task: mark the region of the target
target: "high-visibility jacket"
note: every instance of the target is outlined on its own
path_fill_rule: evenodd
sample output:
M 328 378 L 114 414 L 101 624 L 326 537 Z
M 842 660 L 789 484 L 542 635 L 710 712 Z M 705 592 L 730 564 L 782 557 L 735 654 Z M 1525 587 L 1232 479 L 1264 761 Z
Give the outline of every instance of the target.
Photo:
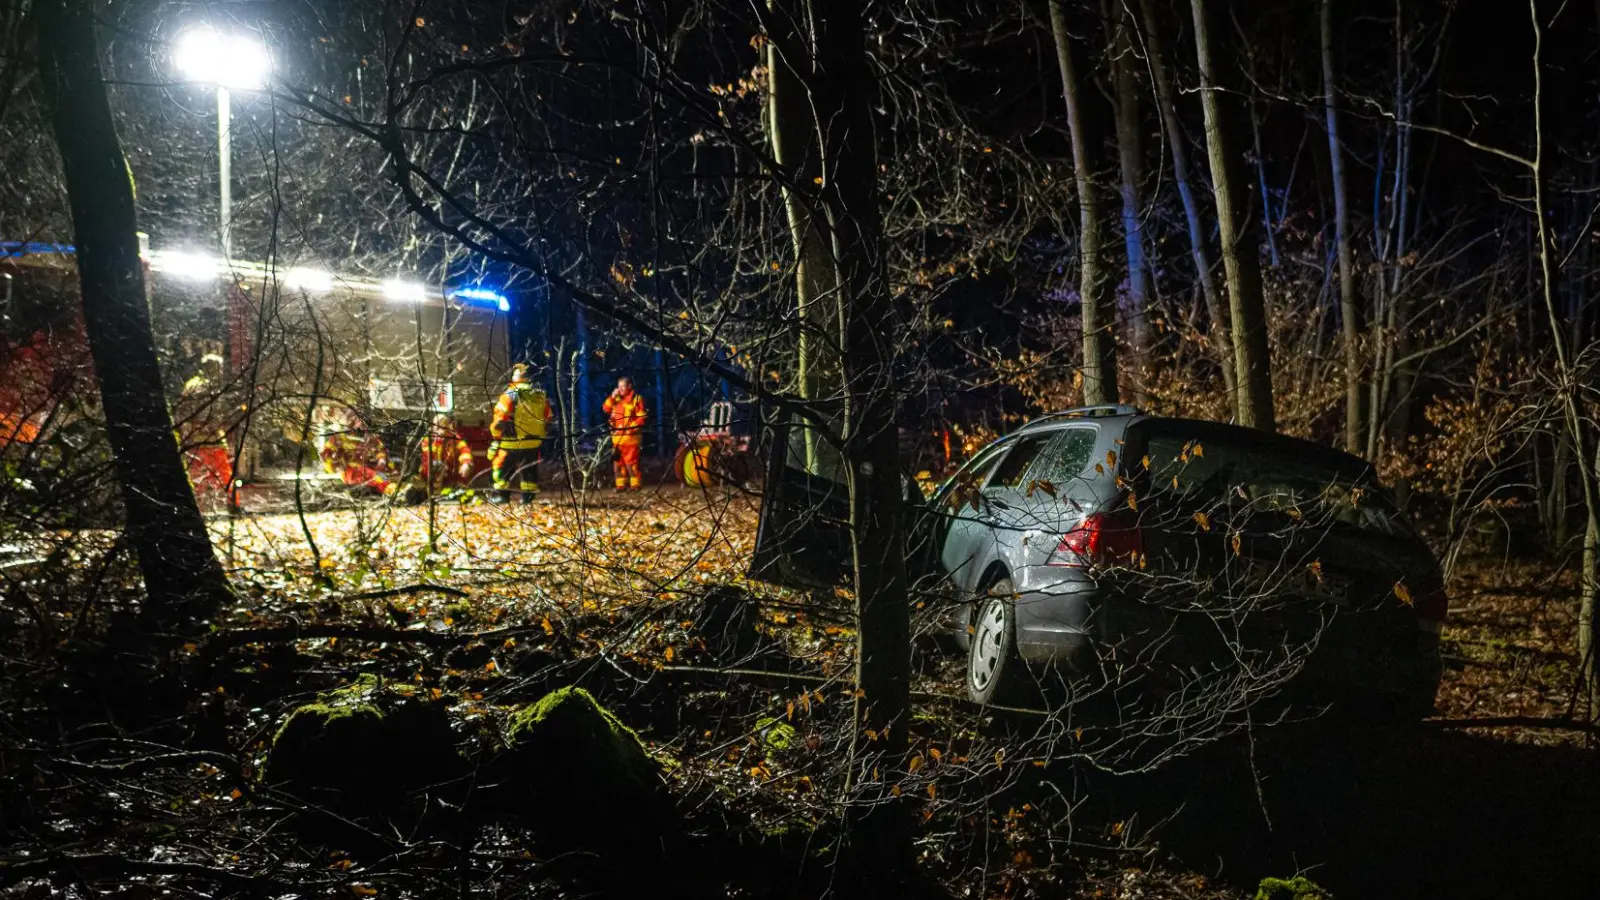
M 609 418 L 612 430 L 613 442 L 617 444 L 629 443 L 637 444 L 642 442 L 642 432 L 646 417 L 646 409 L 644 399 L 637 391 L 631 391 L 625 396 L 614 393 L 604 401 L 603 408 Z
M 495 405 L 489 430 L 502 450 L 526 450 L 539 448 L 547 433 L 548 423 L 553 417 L 553 411 L 544 392 L 528 384 L 512 383 L 500 396 Z
M 454 432 L 432 433 L 421 440 L 422 457 L 421 461 L 422 473 L 425 478 L 433 477 L 436 471 L 440 473 L 440 477 L 450 477 L 465 469 L 470 473 L 473 463 L 473 454 L 467 442 Z M 454 468 L 450 467 L 452 452 L 454 457 Z
M 346 431 L 330 433 L 323 438 L 319 456 L 327 473 L 340 475 L 345 483 L 354 485 L 368 481 L 371 473 L 383 473 L 388 467 L 388 457 L 381 441 L 374 435 L 361 435 Z

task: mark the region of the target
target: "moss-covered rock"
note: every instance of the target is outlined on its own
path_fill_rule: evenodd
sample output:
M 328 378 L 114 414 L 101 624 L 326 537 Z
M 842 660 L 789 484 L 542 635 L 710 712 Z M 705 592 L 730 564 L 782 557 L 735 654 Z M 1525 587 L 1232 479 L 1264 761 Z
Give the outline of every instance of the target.
M 463 765 L 444 703 L 421 697 L 412 686 L 385 682 L 365 675 L 358 681 L 322 695 L 315 701 L 296 708 L 286 718 L 275 734 L 262 775 L 263 781 L 300 796 L 352 811 L 375 812 L 391 808 L 417 789 L 457 778 Z
M 782 719 L 774 717 L 765 717 L 757 720 L 755 732 L 765 747 L 771 751 L 783 752 L 791 749 L 796 741 L 796 734 L 794 728 Z
M 664 785 L 661 765 L 651 756 L 637 735 L 583 689 L 569 686 L 552 692 L 509 716 L 505 733 L 505 748 L 494 765 L 498 813 L 527 825 L 535 834 L 537 852 L 547 857 L 576 851 L 598 861 L 643 861 L 657 858 L 679 839 L 682 829 Z
M 1290 879 L 1264 878 L 1259 885 L 1254 900 L 1332 900 L 1332 895 L 1315 883 L 1302 876 L 1296 876 Z

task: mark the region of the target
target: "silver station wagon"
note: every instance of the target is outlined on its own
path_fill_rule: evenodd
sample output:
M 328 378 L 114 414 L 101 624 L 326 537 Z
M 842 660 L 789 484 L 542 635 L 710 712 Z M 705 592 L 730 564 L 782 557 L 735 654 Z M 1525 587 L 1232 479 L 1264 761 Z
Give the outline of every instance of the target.
M 1039 418 L 984 447 L 926 498 L 907 483 L 905 506 L 911 568 L 922 604 L 937 597 L 956 643 L 966 652 L 966 691 L 979 703 L 1007 703 L 1022 697 L 1042 674 L 1090 680 L 1163 672 L 1251 678 L 1329 688 L 1340 696 L 1378 700 L 1411 716 L 1430 712 L 1441 673 L 1439 635 L 1448 610 L 1439 563 L 1392 502 L 1368 463 L 1350 455 L 1308 442 L 1230 425 L 1150 416 L 1124 405 L 1071 409 Z M 838 453 L 809 434 L 798 416 L 775 424 L 752 576 L 782 585 L 817 588 L 842 583 L 850 567 L 847 490 Z

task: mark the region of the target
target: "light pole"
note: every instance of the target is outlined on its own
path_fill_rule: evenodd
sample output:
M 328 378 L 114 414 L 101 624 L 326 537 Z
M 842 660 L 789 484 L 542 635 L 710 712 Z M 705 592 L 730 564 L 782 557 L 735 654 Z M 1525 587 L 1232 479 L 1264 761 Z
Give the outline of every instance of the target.
M 248 346 L 241 292 L 232 282 L 231 137 L 231 90 L 258 90 L 266 86 L 271 67 L 270 58 L 264 45 L 254 38 L 242 35 L 225 35 L 208 26 L 198 26 L 180 33 L 173 46 L 173 63 L 184 79 L 215 85 L 216 91 L 219 179 L 219 237 L 225 280 L 227 319 L 227 357 L 230 371 L 236 375 L 242 371 Z M 242 446 L 235 442 L 232 451 L 235 471 L 246 455 Z M 237 494 L 229 490 L 229 510 L 236 510 Z M 243 468 L 253 472 L 252 461 Z
M 264 46 L 253 38 L 240 35 L 224 35 L 209 26 L 200 26 L 181 33 L 174 44 L 173 62 L 185 79 L 215 85 L 217 106 L 219 175 L 219 236 L 224 263 L 231 261 L 232 222 L 231 204 L 231 90 L 259 90 L 265 86 L 270 70 L 270 59 Z

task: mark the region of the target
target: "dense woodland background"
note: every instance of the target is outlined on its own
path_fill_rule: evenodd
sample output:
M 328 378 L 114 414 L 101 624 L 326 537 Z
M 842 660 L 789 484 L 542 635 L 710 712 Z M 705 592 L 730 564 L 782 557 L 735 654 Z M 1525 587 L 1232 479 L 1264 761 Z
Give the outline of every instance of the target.
M 39 439 L 0 446 L 0 612 L 0 890 L 90 893 L 141 882 L 163 892 L 512 895 L 649 885 L 700 894 L 812 896 L 914 877 L 925 890 L 1028 896 L 1233 896 L 1298 872 L 1344 896 L 1497 896 L 1595 883 L 1595 598 L 1600 570 L 1600 464 L 1594 300 L 1600 176 L 1600 9 L 1557 2 L 883 2 L 168 3 L 12 0 L 0 6 L 0 240 L 76 243 L 93 370 L 49 386 L 53 414 Z M 1454 604 L 1439 716 L 1420 727 L 1348 722 L 1267 729 L 1250 716 L 1152 714 L 1113 725 L 1064 706 L 1009 716 L 970 707 L 924 642 L 934 590 L 906 572 L 898 472 L 942 474 L 979 446 L 1041 411 L 1117 401 L 1304 436 L 1371 459 L 1445 563 Z M 574 491 L 521 513 L 428 500 L 412 507 L 295 496 L 287 511 L 201 514 L 177 461 L 190 419 L 248 434 L 255 411 L 316 401 L 246 366 L 232 366 L 199 398 L 179 395 L 202 355 L 226 343 L 221 291 L 147 308 L 131 228 L 163 247 L 218 248 L 214 95 L 172 74 L 172 37 L 200 21 L 261 37 L 275 59 L 272 84 L 234 97 L 234 256 L 362 274 L 496 283 L 513 297 L 514 352 L 545 364 L 564 427 L 546 454 L 564 484 L 614 374 L 630 371 L 653 402 L 659 456 L 714 396 L 735 396 L 747 431 L 774 409 L 812 417 L 852 465 L 853 579 L 833 595 L 786 592 L 745 580 L 759 485 L 606 502 Z M 574 726 L 624 757 L 629 793 L 608 769 L 565 796 L 543 773 L 587 770 L 527 737 L 576 683 L 616 714 Z M 390 721 L 383 743 L 418 748 L 400 761 L 372 751 L 274 764 L 274 746 L 307 703 Z M 346 352 L 269 308 L 252 327 L 311 352 Z M 364 772 L 355 785 L 317 782 L 328 771 Z

